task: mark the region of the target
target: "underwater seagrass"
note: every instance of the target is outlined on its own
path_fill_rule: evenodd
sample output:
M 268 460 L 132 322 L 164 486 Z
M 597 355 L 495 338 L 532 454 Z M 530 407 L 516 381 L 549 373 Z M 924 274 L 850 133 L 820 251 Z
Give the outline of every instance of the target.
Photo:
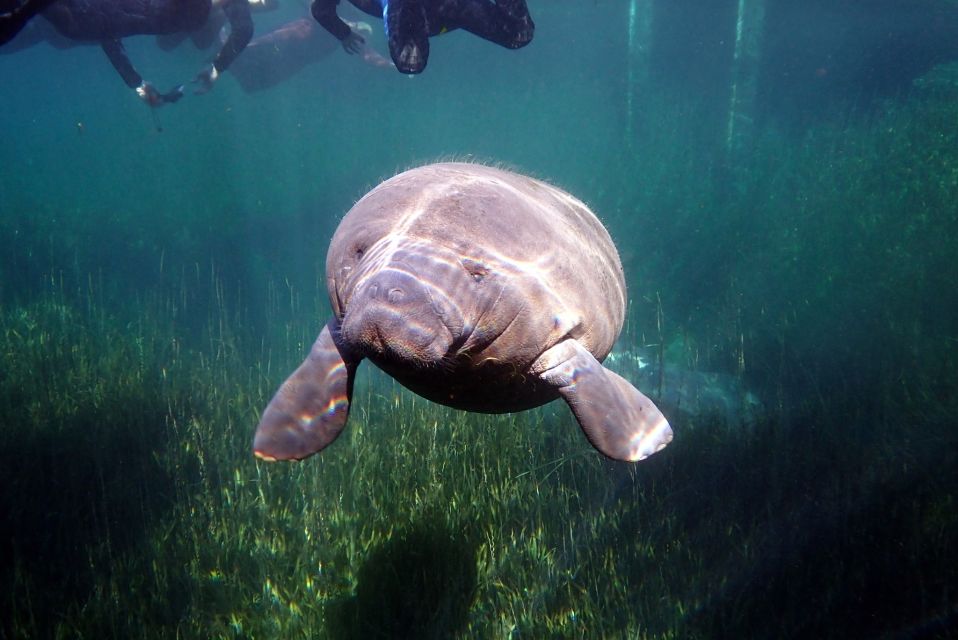
M 254 438 L 254 454 L 265 460 L 302 459 L 325 448 L 339 435 L 347 421 L 355 372 L 365 357 L 412 391 L 434 402 L 473 412 L 500 413 L 530 409 L 561 397 L 568 403 L 591 445 L 610 458 L 637 462 L 664 448 L 672 440 L 672 429 L 658 408 L 628 381 L 601 365 L 622 328 L 627 298 L 622 267 L 611 237 L 596 216 L 580 200 L 544 182 L 497 168 L 467 163 L 440 163 L 412 169 L 383 182 L 359 200 L 345 216 L 331 240 L 326 263 L 327 287 L 334 315 L 320 333 L 306 360 L 281 386 L 263 414 Z

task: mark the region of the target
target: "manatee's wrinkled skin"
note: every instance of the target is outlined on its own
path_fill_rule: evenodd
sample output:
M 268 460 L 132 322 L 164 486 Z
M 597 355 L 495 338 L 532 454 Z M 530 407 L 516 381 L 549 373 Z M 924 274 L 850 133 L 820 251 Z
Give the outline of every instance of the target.
M 343 219 L 330 244 L 326 266 L 327 286 L 334 314 L 303 363 L 281 387 L 263 415 L 254 440 L 254 453 L 265 460 L 302 459 L 326 447 L 345 427 L 356 366 L 366 357 L 412 391 L 433 401 L 464 410 L 495 413 L 529 409 L 560 397 L 566 400 L 591 443 L 606 456 L 622 460 L 641 460 L 664 447 L 673 437 L 668 423 L 652 402 L 625 380 L 601 365 L 622 327 L 626 304 L 625 282 L 617 252 L 605 228 L 583 203 L 551 185 L 514 173 L 477 164 L 441 163 L 413 169 L 389 179 L 364 196 Z

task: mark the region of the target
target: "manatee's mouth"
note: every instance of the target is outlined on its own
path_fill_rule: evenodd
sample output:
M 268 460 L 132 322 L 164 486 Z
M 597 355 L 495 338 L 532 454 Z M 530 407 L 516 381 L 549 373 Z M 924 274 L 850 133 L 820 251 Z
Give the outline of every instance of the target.
M 365 310 L 362 314 L 347 314 L 342 327 L 342 336 L 351 347 L 365 357 L 410 363 L 418 367 L 423 367 L 442 361 L 446 356 L 453 341 L 450 332 L 440 323 L 425 324 L 396 316 L 390 309 Z
M 432 287 L 419 285 L 415 296 L 400 294 L 396 286 L 383 293 L 367 284 L 364 291 L 358 291 L 348 305 L 340 329 L 340 334 L 347 345 L 361 355 L 372 359 L 386 360 L 422 368 L 441 364 L 446 358 L 462 330 L 461 315 L 439 294 L 429 291 Z

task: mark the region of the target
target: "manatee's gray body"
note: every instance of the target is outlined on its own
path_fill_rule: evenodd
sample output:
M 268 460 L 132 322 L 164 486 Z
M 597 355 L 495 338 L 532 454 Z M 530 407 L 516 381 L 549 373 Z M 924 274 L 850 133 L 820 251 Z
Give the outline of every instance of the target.
M 333 236 L 326 259 L 327 286 L 334 315 L 316 341 L 307 360 L 284 383 L 264 413 L 254 440 L 254 453 L 265 459 L 302 459 L 328 445 L 346 425 L 355 367 L 366 357 L 418 395 L 455 408 L 493 413 L 523 410 L 563 397 L 569 404 L 592 445 L 614 459 L 641 460 L 670 442 L 672 430 L 656 406 L 624 379 L 601 366 L 622 327 L 626 303 L 625 283 L 617 252 L 605 228 L 583 203 L 551 185 L 511 172 L 476 164 L 445 163 L 425 166 L 399 174 L 374 188 L 349 211 Z

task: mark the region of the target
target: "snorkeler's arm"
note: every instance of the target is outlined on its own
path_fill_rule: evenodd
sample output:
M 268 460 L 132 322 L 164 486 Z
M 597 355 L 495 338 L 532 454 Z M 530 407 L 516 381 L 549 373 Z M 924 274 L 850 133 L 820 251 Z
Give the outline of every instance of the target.
M 225 71 L 246 47 L 253 35 L 253 22 L 251 16 L 249 0 L 230 0 L 222 6 L 230 26 L 230 34 L 214 60 L 213 65 L 218 73 Z
M 352 32 L 348 24 L 343 21 L 337 14 L 336 10 L 339 0 L 313 0 L 311 7 L 311 13 L 318 23 L 338 40 L 341 41 L 349 37 Z
M 183 94 L 182 87 L 177 87 L 165 94 L 160 94 L 149 82 L 145 82 L 133 66 L 120 39 L 116 39 L 101 41 L 101 47 L 127 86 L 135 90 L 139 98 L 151 107 L 160 106 L 178 101 Z
M 192 82 L 198 86 L 193 92 L 200 95 L 212 89 L 214 83 L 222 71 L 226 70 L 235 59 L 240 55 L 252 38 L 253 32 L 253 24 L 250 12 L 249 0 L 227 0 L 221 5 L 230 25 L 230 33 L 217 55 L 211 64 L 199 72 Z
M 122 43 L 119 39 L 101 41 L 101 47 L 107 56 L 113 66 L 128 87 L 135 89 L 144 83 L 140 74 L 135 69 L 126 53 L 125 49 Z

